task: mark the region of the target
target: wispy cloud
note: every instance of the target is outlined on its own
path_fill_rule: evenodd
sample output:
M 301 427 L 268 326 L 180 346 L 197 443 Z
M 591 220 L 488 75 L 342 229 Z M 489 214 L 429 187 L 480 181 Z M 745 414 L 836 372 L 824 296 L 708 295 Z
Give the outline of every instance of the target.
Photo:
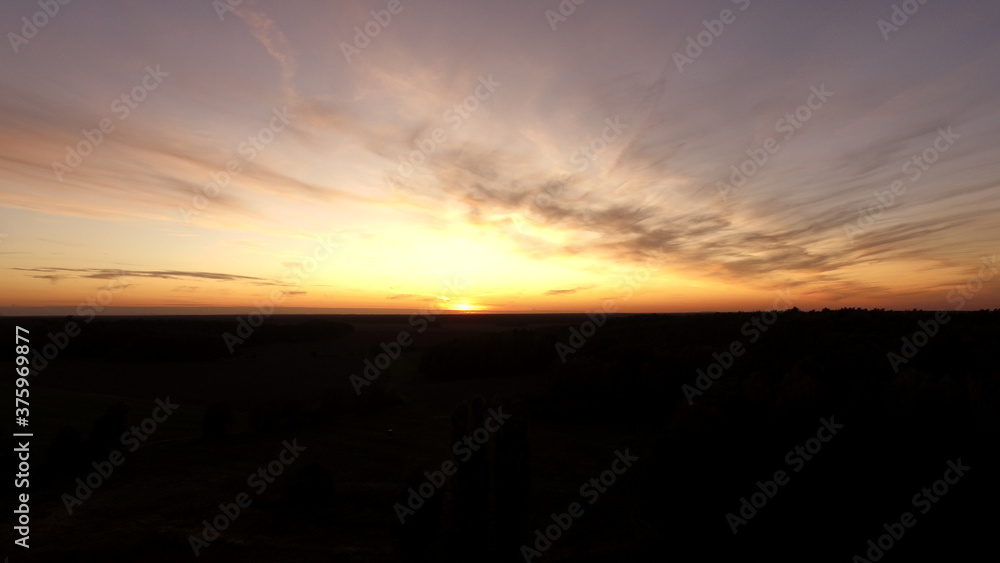
M 587 287 L 580 287 L 569 289 L 554 289 L 546 291 L 544 295 L 567 295 L 576 293 L 582 291 L 594 288 L 592 285 Z
M 327 261 L 302 289 L 316 299 L 421 302 L 445 269 L 474 260 L 502 304 L 529 296 L 565 304 L 585 302 L 591 287 L 607 294 L 608 279 L 657 257 L 656 278 L 677 281 L 678 291 L 705 286 L 759 291 L 782 285 L 829 302 L 914 296 L 954 276 L 1000 238 L 1000 42 L 995 32 L 1000 6 L 967 0 L 928 6 L 888 43 L 873 23 L 886 12 L 882 5 L 819 8 L 789 0 L 750 9 L 680 74 L 670 56 L 714 14 L 696 3 L 587 4 L 553 34 L 536 2 L 408 4 L 351 65 L 339 50 L 371 16 L 371 7 L 353 2 L 292 6 L 269 0 L 243 0 L 221 24 L 210 9 L 188 11 L 165 4 L 103 3 L 67 21 L 10 62 L 0 84 L 0 197 L 4 215 L 3 267 L 21 273 L 24 296 L 31 280 L 49 280 L 44 289 L 63 292 L 67 278 L 112 279 L 106 264 L 131 264 L 134 279 L 178 280 L 174 291 L 203 292 L 230 283 L 242 296 L 272 284 L 280 266 L 299 268 L 309 232 L 349 233 L 335 267 Z M 160 63 L 172 76 L 122 120 L 110 105 L 133 90 L 146 65 Z M 963 137 L 912 183 L 901 167 L 924 152 L 940 127 L 951 127 Z M 771 137 L 780 145 L 731 198 L 720 199 L 717 186 Z M 878 220 L 850 239 L 843 234 L 880 192 L 902 177 L 908 188 Z M 788 135 L 776 129 L 822 83 L 837 94 Z M 79 147 L 89 154 L 60 183 L 51 169 Z M 294 119 L 282 132 L 267 131 L 275 107 L 287 106 Z M 122 36 L 113 26 L 123 12 L 146 35 Z M 474 95 L 484 74 L 502 84 L 487 100 Z M 114 125 L 91 149 L 85 144 L 105 117 Z M 614 140 L 601 135 L 608 119 L 628 125 Z M 177 210 L 206 203 L 196 220 L 185 224 Z M 0 7 L 3 21 L 18 21 L 24 15 L 11 3 Z M 400 185 L 386 181 L 405 164 L 414 168 Z M 385 294 L 383 279 L 407 279 Z M 74 257 L 57 253 L 71 243 Z M 574 158 L 589 153 L 583 170 Z M 115 56 L 113 68 L 95 64 Z
M 280 66 L 282 91 L 285 99 L 290 103 L 296 103 L 298 99 L 295 89 L 294 80 L 298 67 L 293 51 L 285 35 L 268 15 L 251 0 L 247 0 L 235 8 L 235 12 L 249 28 L 255 39 L 263 45 L 268 52 Z
M 237 281 L 267 283 L 276 283 L 271 280 L 250 276 L 220 273 L 169 270 L 159 271 L 104 269 L 66 268 L 50 267 L 28 268 L 15 267 L 10 270 L 33 272 L 40 274 L 33 276 L 48 279 L 54 277 L 65 279 L 70 277 L 92 279 L 119 279 L 125 277 L 148 278 L 154 278 L 172 280 L 195 279 L 202 279 L 222 281 Z

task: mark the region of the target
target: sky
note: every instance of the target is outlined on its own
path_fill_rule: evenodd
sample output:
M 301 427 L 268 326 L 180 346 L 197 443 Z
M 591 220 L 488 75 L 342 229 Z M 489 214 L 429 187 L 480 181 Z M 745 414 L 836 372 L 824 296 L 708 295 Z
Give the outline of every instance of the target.
M 968 309 L 1000 307 L 997 257 L 1000 229 L 1000 3 L 962 0 L 805 2 L 788 0 L 636 1 L 507 0 L 503 2 L 432 0 L 299 1 L 237 0 L 47 2 L 10 0 L 0 6 L 5 45 L 0 45 L 0 314 L 76 309 L 87 302 L 138 312 L 266 309 L 306 311 L 575 311 L 672 312 L 839 308 L 956 309 L 956 287 Z

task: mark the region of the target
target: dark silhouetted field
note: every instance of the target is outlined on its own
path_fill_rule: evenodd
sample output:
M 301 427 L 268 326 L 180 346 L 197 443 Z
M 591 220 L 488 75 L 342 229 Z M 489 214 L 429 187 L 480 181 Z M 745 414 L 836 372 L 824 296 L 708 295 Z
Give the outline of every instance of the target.
M 525 561 L 522 544 L 539 551 L 530 561 L 849 561 L 868 552 L 888 530 L 904 530 L 883 555 L 885 561 L 971 561 L 993 559 L 1000 504 L 997 445 L 1000 426 L 1000 311 L 955 312 L 927 338 L 917 335 L 935 313 L 846 310 L 815 312 L 748 313 L 616 316 L 595 328 L 585 315 L 443 315 L 424 326 L 405 316 L 273 316 L 230 354 L 221 336 L 236 327 L 233 317 L 95 318 L 66 347 L 31 376 L 31 546 L 10 561 L 194 561 L 191 537 L 203 538 L 199 561 Z M 8 336 L 16 324 L 30 329 L 33 349 L 51 341 L 73 318 L 3 319 L 0 324 Z M 208 542 L 203 522 L 217 517 L 243 493 L 250 502 Z M 85 499 L 67 502 L 96 467 L 114 468 Z M 551 541 L 537 538 L 575 503 L 583 510 Z M 125 432 L 155 417 L 161 417 L 144 442 Z M 433 495 L 402 509 L 430 474 Z M 389 365 L 367 380 L 367 361 Z M 913 515 L 912 527 L 894 526 L 905 511 Z M 292 442 L 305 449 L 293 456 L 279 454 Z M 7 366 L 13 365 L 13 346 L 0 350 Z M 468 435 L 479 448 L 452 447 Z M 905 357 L 903 336 L 914 342 L 912 358 Z M 393 357 L 402 332 L 412 340 Z M 155 409 L 169 397 L 175 413 Z M 122 456 L 120 466 L 108 465 L 116 449 Z M 893 368 L 892 351 L 907 359 Z M 262 467 L 270 478 L 249 479 Z

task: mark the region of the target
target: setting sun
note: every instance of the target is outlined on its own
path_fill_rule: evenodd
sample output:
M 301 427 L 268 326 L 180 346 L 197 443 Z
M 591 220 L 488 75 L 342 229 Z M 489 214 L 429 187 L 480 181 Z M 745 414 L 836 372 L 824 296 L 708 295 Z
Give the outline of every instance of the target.
M 170 560 L 268 561 L 536 561 L 863 561 L 916 560 L 973 561 L 994 550 L 1000 392 L 1000 1 L 516 0 L 255 0 L 139 1 L 0 0 L 0 75 L 0 332 L 7 341 L 0 358 L 14 368 L 15 526 L 7 532 L 25 561 Z
M 218 10 L 124 3 L 134 25 L 152 35 L 112 42 L 96 29 L 126 12 L 103 4 L 13 41 L 0 87 L 0 266 L 4 273 L 3 313 L 71 314 L 81 302 L 104 294 L 106 311 L 239 313 L 263 304 L 279 312 L 379 312 L 405 314 L 434 307 L 457 312 L 587 312 L 611 302 L 620 313 L 734 311 L 770 306 L 778 292 L 792 290 L 798 308 L 869 306 L 903 309 L 942 307 L 949 287 L 973 277 L 1000 239 L 997 122 L 982 118 L 1000 110 L 993 77 L 998 57 L 989 17 L 939 13 L 977 38 L 942 49 L 921 39 L 935 20 L 922 14 L 887 43 L 873 6 L 863 22 L 851 9 L 837 15 L 833 29 L 856 29 L 864 40 L 783 48 L 758 40 L 772 17 L 740 0 L 741 17 L 712 47 L 704 46 L 706 14 L 700 3 L 640 3 L 630 7 L 586 5 L 568 21 L 546 18 L 532 3 L 455 4 L 483 29 L 441 26 L 446 8 L 405 9 L 382 34 L 360 37 L 359 30 L 376 28 L 377 3 L 325 3 L 307 8 L 265 1 L 209 3 Z M 876 49 L 880 57 L 849 56 L 850 64 L 823 66 L 847 49 Z M 2 21 L 23 22 L 31 13 L 5 2 Z M 594 30 L 615 38 L 590 57 Z M 975 306 L 996 307 L 995 293 L 982 293 Z M 803 27 L 781 23 L 781 30 L 818 25 L 802 7 Z M 907 68 L 921 60 L 919 71 L 884 74 L 880 68 Z M 770 61 L 757 73 L 747 66 L 748 59 Z

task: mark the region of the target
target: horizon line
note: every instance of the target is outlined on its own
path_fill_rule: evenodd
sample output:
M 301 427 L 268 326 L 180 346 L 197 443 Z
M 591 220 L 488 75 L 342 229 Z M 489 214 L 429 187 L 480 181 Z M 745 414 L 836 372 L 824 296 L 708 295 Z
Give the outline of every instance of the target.
M 585 315 L 604 311 L 568 310 L 487 310 L 467 311 L 440 309 L 434 310 L 430 309 L 364 308 L 340 308 L 288 307 L 275 309 L 268 316 L 331 316 L 335 315 L 354 316 L 377 316 L 426 315 L 445 316 L 522 315 Z M 113 307 L 108 306 L 95 315 L 102 317 L 129 316 L 163 317 L 168 316 L 224 316 L 256 313 L 257 308 L 249 307 L 165 306 L 143 307 L 135 306 Z M 894 312 L 933 312 L 943 309 L 902 309 L 849 307 L 803 310 L 795 307 L 784 309 L 753 309 L 685 311 L 634 311 L 606 313 L 610 316 L 643 315 L 659 314 L 678 315 L 745 313 L 776 311 L 782 312 L 794 310 L 801 312 L 816 312 L 846 310 L 856 310 Z M 16 306 L 12 307 L 0 307 L 0 317 L 48 317 L 85 316 L 77 312 L 77 307 L 67 306 Z M 950 310 L 946 312 L 993 311 L 1000 309 Z

